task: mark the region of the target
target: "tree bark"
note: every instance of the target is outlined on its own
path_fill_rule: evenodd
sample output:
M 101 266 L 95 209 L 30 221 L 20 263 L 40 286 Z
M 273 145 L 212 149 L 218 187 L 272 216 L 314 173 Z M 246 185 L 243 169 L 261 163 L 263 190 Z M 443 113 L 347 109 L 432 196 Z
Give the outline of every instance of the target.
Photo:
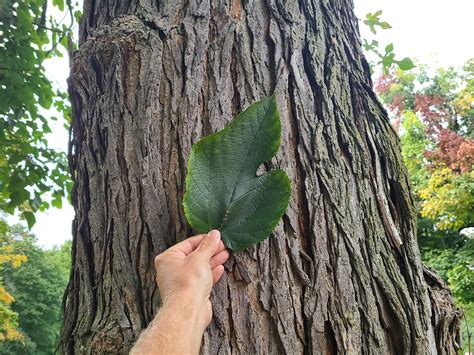
M 70 161 L 74 182 L 73 199 L 76 215 L 73 225 L 73 269 L 64 300 L 64 316 L 60 348 L 65 353 L 126 353 L 161 305 L 153 267 L 154 256 L 191 234 L 181 203 L 185 187 L 186 165 L 192 143 L 219 129 L 254 101 L 276 92 L 282 123 L 282 146 L 277 156 L 266 167 L 278 166 L 286 170 L 293 184 L 289 209 L 271 236 L 261 244 L 230 256 L 223 279 L 215 286 L 212 296 L 214 318 L 203 338 L 202 353 L 317 354 L 455 354 L 459 347 L 459 316 L 449 291 L 435 273 L 422 267 L 415 234 L 416 216 L 397 137 L 391 126 L 386 113 L 373 92 L 368 66 L 362 54 L 357 22 L 351 0 L 215 0 L 118 1 L 86 0 L 80 27 L 79 49 L 72 54 L 69 86 L 73 109 Z

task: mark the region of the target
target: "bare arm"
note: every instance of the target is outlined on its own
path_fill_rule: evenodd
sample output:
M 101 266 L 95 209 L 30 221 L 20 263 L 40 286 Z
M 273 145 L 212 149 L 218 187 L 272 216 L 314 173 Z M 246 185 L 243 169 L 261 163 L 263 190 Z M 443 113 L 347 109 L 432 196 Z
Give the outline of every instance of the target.
M 223 263 L 228 259 L 229 255 L 220 239 L 220 234 L 216 229 L 205 235 L 195 236 L 175 245 L 156 257 L 155 262 L 157 273 L 157 282 L 163 302 L 162 307 L 148 327 L 140 336 L 130 354 L 195 354 L 199 352 L 202 336 L 212 317 L 212 308 L 209 298 L 212 287 L 220 278 L 224 271 Z

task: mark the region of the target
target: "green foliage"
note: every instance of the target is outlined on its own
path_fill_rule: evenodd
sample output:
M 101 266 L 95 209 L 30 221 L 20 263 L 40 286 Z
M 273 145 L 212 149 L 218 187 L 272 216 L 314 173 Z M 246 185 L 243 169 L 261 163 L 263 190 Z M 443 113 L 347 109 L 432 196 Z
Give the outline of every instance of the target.
M 419 243 L 423 260 L 425 264 L 435 269 L 446 282 L 455 296 L 457 301 L 463 304 L 468 304 L 474 301 L 474 270 L 471 265 L 474 259 L 474 241 L 451 232 L 449 236 L 434 233 L 430 236 L 423 235 Z
M 0 342 L 0 354 L 50 354 L 54 352 L 59 334 L 61 318 L 61 308 L 62 296 L 68 281 L 70 266 L 70 252 L 71 242 L 67 242 L 60 247 L 45 251 L 37 246 L 35 238 L 31 235 L 21 226 L 8 227 L 5 237 L 8 244 L 17 250 L 21 250 L 29 260 L 17 268 L 5 267 L 3 273 L 6 287 L 10 290 L 14 297 L 14 301 L 11 305 L 11 310 L 17 314 L 17 325 L 23 336 L 21 339 Z
M 46 1 L 41 0 L 21 1 L 8 0 L 1 3 L 0 22 L 0 98 L 0 210 L 12 214 L 19 209 L 30 227 L 35 223 L 34 211 L 47 209 L 50 205 L 51 193 L 54 195 L 53 204 L 59 205 L 57 196 L 64 197 L 71 186 L 69 178 L 66 155 L 48 148 L 46 135 L 51 132 L 50 121 L 56 119 L 45 117 L 44 112 L 54 104 L 68 122 L 70 118 L 70 108 L 65 94 L 54 91 L 51 82 L 47 79 L 43 65 L 44 60 L 52 56 L 61 56 L 60 46 L 66 47 L 66 41 L 71 29 L 46 16 Z M 53 1 L 60 9 L 64 10 L 64 0 Z M 72 7 L 68 6 L 68 11 L 72 13 Z
M 461 305 L 464 315 L 463 319 L 461 320 L 462 324 L 461 326 L 462 336 L 463 351 L 462 353 L 466 354 L 473 349 L 474 343 L 473 345 L 474 339 L 473 340 L 474 330 L 474 302 L 467 304 Z M 469 343 L 468 342 L 468 335 L 469 337 L 468 331 L 470 328 L 470 350 L 468 347 Z
M 224 129 L 202 139 L 192 147 L 188 165 L 188 174 L 186 178 L 186 191 L 183 202 L 186 216 L 191 226 L 198 232 L 206 232 L 214 228 L 219 229 L 226 246 L 234 250 L 241 250 L 266 238 L 272 231 L 287 208 L 291 190 L 289 179 L 283 170 L 275 170 L 256 176 L 256 171 L 260 164 L 271 159 L 279 149 L 280 144 L 281 126 L 275 96 L 255 103 L 237 117 Z
M 458 300 L 462 303 L 468 304 L 474 301 L 474 270 L 470 269 L 473 258 L 472 251 L 474 246 L 470 245 L 468 249 L 470 259 L 463 254 L 457 256 L 457 260 L 456 264 L 453 268 L 448 271 L 448 284 L 453 292 L 454 295 L 456 295 Z
M 410 175 L 413 186 L 416 192 L 422 187 L 424 186 L 429 176 L 429 172 L 426 166 L 426 161 L 424 157 L 424 153 L 429 144 L 429 140 L 426 137 L 424 130 L 424 126 L 418 117 L 411 110 L 404 113 L 402 121 L 402 126 L 404 130 L 404 134 L 401 136 L 402 154 Z
M 363 39 L 363 43 L 364 49 L 368 52 L 375 54 L 379 61 L 376 63 L 370 63 L 372 70 L 374 66 L 376 66 L 380 64 L 384 73 L 388 73 L 388 71 L 393 65 L 397 65 L 402 70 L 409 70 L 415 67 L 413 61 L 407 57 L 399 60 L 395 58 L 394 47 L 393 43 L 388 44 L 382 51 L 378 41 L 374 39 L 371 40 Z M 374 13 L 368 13 L 363 23 L 369 27 L 370 31 L 373 35 L 377 35 L 377 27 L 383 30 L 392 29 L 391 25 L 384 21 L 382 21 L 380 17 L 383 11 L 379 10 Z
M 392 62 L 398 65 L 398 67 L 402 70 L 409 70 L 415 67 L 415 65 L 412 60 L 408 57 L 406 57 L 400 60 L 395 60 Z M 387 67 L 389 67 L 392 63 L 387 63 Z
M 474 267 L 473 263 L 474 257 L 474 240 L 468 238 L 459 234 L 458 232 L 450 230 L 437 230 L 431 220 L 420 217 L 418 221 L 418 242 L 420 249 L 423 262 L 428 266 L 436 270 L 445 281 L 453 293 L 458 307 L 462 308 L 465 316 L 461 323 L 461 327 L 464 350 L 467 351 L 467 344 L 468 330 L 474 333 Z
M 454 98 L 454 110 L 459 118 L 460 128 L 467 137 L 474 138 L 474 64 L 474 57 L 463 66 L 463 71 L 461 74 L 461 80 L 465 86 L 457 94 Z

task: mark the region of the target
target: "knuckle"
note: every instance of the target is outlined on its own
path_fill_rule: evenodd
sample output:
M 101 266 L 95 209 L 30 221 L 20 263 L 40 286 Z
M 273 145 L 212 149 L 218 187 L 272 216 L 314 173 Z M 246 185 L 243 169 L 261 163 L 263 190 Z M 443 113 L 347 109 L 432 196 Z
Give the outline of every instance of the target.
M 211 245 L 211 241 L 207 238 L 205 238 L 201 243 L 203 249 L 206 249 L 210 247 Z

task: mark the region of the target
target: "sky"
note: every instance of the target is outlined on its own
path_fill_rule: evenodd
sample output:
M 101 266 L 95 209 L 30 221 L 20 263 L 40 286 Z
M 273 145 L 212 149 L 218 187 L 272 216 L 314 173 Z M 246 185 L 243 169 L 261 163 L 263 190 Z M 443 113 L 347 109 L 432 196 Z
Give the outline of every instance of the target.
M 394 43 L 394 51 L 398 58 L 408 57 L 417 58 L 421 64 L 427 64 L 431 67 L 436 66 L 442 66 L 446 67 L 453 66 L 458 68 L 470 58 L 474 57 L 474 48 L 472 18 L 474 11 L 474 0 L 452 0 L 447 2 L 443 0 L 354 0 L 356 14 L 359 19 L 363 19 L 367 13 L 382 10 L 381 18 L 392 26 L 392 29 L 377 31 L 377 40 L 382 44 Z M 362 38 L 372 38 L 366 26 L 361 23 L 360 26 Z
M 381 20 L 388 22 L 392 27 L 388 30 L 378 31 L 376 38 L 383 48 L 390 43 L 394 43 L 394 52 L 398 58 L 408 57 L 417 59 L 419 63 L 434 67 L 442 66 L 447 67 L 452 66 L 459 68 L 469 59 L 474 57 L 474 47 L 472 23 L 472 16 L 474 12 L 474 0 L 452 0 L 448 2 L 441 0 L 354 0 L 356 16 L 363 21 L 367 13 L 382 10 Z M 38 244 L 46 248 L 61 244 L 66 240 L 71 238 L 71 228 L 74 212 L 72 207 L 65 200 L 61 210 L 53 208 L 46 212 L 37 214 L 37 222 L 31 231 L 38 237 Z M 66 91 L 67 85 L 66 80 L 69 74 L 67 56 L 63 58 L 55 58 L 47 61 L 45 65 L 47 74 L 51 81 L 58 87 Z M 68 135 L 60 122 L 52 123 L 52 132 L 48 139 L 52 148 L 67 150 Z M 361 37 L 369 39 L 375 38 L 360 20 Z

